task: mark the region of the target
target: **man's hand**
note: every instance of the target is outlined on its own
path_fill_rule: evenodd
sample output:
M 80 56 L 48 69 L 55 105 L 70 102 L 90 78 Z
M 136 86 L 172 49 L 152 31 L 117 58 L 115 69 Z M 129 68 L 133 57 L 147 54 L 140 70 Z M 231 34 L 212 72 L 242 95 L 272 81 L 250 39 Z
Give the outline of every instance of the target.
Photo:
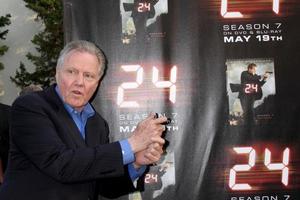
M 128 138 L 128 141 L 131 146 L 133 152 L 136 153 L 146 149 L 150 144 L 161 140 L 162 138 L 161 137 L 162 133 L 165 129 L 165 125 L 161 124 L 167 122 L 168 118 L 164 117 L 155 118 L 155 114 L 151 113 L 147 118 L 139 123 L 136 128 L 131 137 Z
M 163 152 L 163 147 L 164 141 L 162 138 L 162 141 L 150 144 L 148 148 L 135 154 L 136 161 L 133 163 L 135 168 L 139 168 L 142 166 L 143 166 L 155 163 L 159 161 Z M 163 144 L 162 142 L 163 140 Z
M 270 74 L 266 72 L 263 76 L 263 80 L 266 80 L 269 76 Z

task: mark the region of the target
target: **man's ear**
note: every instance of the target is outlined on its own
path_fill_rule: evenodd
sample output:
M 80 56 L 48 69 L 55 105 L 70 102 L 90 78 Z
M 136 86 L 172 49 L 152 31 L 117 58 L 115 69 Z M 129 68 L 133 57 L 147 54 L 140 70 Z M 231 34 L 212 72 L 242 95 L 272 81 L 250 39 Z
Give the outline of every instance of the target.
M 58 71 L 56 67 L 55 77 L 55 81 L 57 84 L 58 76 Z

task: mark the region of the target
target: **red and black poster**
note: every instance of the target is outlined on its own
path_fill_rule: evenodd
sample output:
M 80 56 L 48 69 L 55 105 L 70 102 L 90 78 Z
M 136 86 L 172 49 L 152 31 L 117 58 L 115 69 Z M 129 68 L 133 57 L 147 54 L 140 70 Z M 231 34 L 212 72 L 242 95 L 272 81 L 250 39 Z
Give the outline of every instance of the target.
M 139 122 L 147 116 L 149 112 L 156 112 L 170 118 L 165 137 L 168 142 L 163 158 L 145 174 L 142 191 L 121 197 L 120 200 L 165 200 L 169 199 L 184 200 L 197 200 L 201 199 L 218 200 L 296 200 L 300 198 L 300 159 L 297 155 L 300 151 L 300 84 L 299 80 L 300 68 L 300 2 L 295 0 L 135 0 L 85 0 L 64 0 L 64 22 L 66 42 L 77 39 L 84 39 L 94 42 L 100 46 L 106 54 L 108 62 L 108 69 L 93 104 L 98 111 L 109 123 L 112 141 L 129 136 Z

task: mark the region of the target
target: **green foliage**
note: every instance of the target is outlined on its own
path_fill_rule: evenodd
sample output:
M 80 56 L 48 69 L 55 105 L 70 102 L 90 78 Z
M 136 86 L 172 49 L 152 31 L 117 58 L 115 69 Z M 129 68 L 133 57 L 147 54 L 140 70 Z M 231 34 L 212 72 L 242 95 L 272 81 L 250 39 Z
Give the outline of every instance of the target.
M 36 47 L 38 54 L 39 55 L 35 55 L 29 52 L 26 56 L 35 66 L 35 71 L 31 73 L 27 71 L 25 65 L 21 62 L 19 68 L 16 72 L 15 77 L 11 77 L 11 79 L 17 86 L 22 88 L 27 86 L 31 84 L 40 85 L 43 87 L 47 87 L 53 82 L 55 74 L 55 68 L 57 59 L 60 51 L 63 47 L 63 8 L 61 0 L 24 0 L 26 3 L 26 7 L 36 12 L 37 16 L 36 20 L 41 20 L 46 28 L 43 31 L 35 35 L 31 41 Z
M 11 15 L 9 14 L 5 15 L 7 16 L 0 16 L 0 28 L 7 26 L 11 23 L 10 19 Z M 3 56 L 8 49 L 9 48 L 5 45 L 0 45 L 0 56 Z M 9 30 L 3 30 L 5 31 L 0 31 L 0 38 L 1 40 L 5 40 L 6 39 L 5 36 L 7 35 L 8 31 Z M 3 70 L 4 68 L 3 62 L 2 64 L 0 61 L 0 70 Z

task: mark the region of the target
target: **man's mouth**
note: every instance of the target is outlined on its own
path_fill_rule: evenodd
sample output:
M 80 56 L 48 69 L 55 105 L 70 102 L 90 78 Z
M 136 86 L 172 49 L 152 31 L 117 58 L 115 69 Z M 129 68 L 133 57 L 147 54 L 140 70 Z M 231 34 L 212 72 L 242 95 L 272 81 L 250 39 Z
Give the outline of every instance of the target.
M 77 90 L 73 90 L 72 92 L 73 94 L 82 96 L 84 94 L 82 92 Z

